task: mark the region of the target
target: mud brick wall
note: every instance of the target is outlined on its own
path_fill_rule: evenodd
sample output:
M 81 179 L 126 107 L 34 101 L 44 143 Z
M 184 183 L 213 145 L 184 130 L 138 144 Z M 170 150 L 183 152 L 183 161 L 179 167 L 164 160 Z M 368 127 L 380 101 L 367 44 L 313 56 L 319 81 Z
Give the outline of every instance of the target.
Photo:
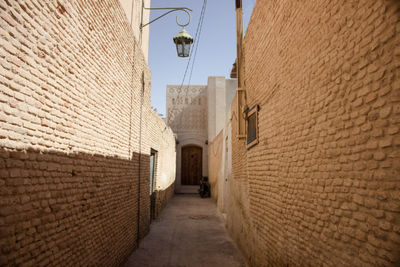
M 150 108 L 145 110 L 143 116 L 144 117 L 143 126 L 146 133 L 142 150 L 148 154 L 153 150 L 156 154 L 155 177 L 155 181 L 154 190 L 165 190 L 171 186 L 175 181 L 176 169 L 176 142 L 174 134 L 172 130 L 158 114 L 155 110 Z
M 149 179 L 149 159 L 151 142 L 146 134 L 152 126 L 147 127 L 143 120 L 153 120 L 145 115 L 150 112 L 150 71 L 119 1 L 111 0 L 97 1 L 8 0 L 0 2 L 0 232 L 0 266 L 18 266 L 119 266 L 137 246 L 138 228 L 140 239 L 148 232 L 150 217 Z M 137 223 L 139 201 L 140 205 L 140 228 Z M 140 165 L 140 198 L 138 198 Z M 151 124 L 161 127 L 158 121 Z
M 154 205 L 154 219 L 158 216 L 165 207 L 174 194 L 174 185 L 176 173 L 176 142 L 175 137 L 171 129 L 158 114 L 156 111 L 149 108 L 144 112 L 144 127 L 146 133 L 143 148 L 143 152 L 150 154 L 152 151 L 156 153 L 154 171 L 154 177 L 155 181 L 153 184 L 153 191 L 155 200 Z M 150 193 L 149 188 L 146 188 L 146 193 Z
M 163 190 L 156 190 L 155 193 L 155 207 L 154 218 L 157 218 L 165 207 L 169 201 L 174 195 L 174 183 L 172 183 L 169 187 Z
M 208 151 L 209 181 L 211 188 L 211 197 L 217 201 L 219 196 L 218 194 L 219 190 L 219 184 L 221 179 L 223 179 L 222 175 L 223 161 L 222 156 L 223 158 L 223 140 L 224 142 L 223 135 L 223 131 L 220 131 L 213 140 L 208 143 Z
M 279 1 L 259 0 L 255 6 L 244 42 L 245 66 L 245 81 L 249 108 L 259 103 L 259 144 L 247 151 L 242 141 L 233 139 L 233 182 L 229 184 L 228 229 L 243 250 L 251 266 L 398 266 L 400 262 L 400 79 L 400 2 L 392 0 L 338 1 Z M 233 137 L 237 128 L 237 111 L 233 110 Z
M 0 155 L 1 163 L 6 165 L 7 169 L 1 168 L 1 205 L 0 209 L 1 223 L 1 266 L 63 266 L 67 264 L 78 266 L 84 265 L 93 266 L 118 266 L 136 247 L 137 221 L 138 154 L 129 160 L 83 153 L 67 154 L 61 152 L 25 151 L 9 151 L 1 150 Z M 143 191 L 141 202 L 141 238 L 148 231 L 149 205 L 147 196 L 148 178 L 141 181 Z M 148 156 L 142 155 L 142 177 L 148 177 Z

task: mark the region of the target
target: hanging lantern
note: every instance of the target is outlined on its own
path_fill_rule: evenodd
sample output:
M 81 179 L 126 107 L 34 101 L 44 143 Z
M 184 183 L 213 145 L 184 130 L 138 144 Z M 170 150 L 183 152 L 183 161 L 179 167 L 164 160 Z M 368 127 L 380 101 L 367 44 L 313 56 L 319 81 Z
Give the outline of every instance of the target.
M 176 45 L 178 57 L 188 57 L 190 54 L 190 48 L 194 40 L 190 34 L 183 28 L 182 29 L 173 39 L 173 40 Z

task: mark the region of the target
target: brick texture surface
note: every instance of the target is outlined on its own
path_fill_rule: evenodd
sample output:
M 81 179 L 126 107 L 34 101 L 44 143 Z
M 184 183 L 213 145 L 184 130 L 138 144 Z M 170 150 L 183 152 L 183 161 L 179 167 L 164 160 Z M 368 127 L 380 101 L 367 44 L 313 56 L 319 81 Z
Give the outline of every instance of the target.
M 2 252 L 0 260 L 2 266 L 8 265 L 35 266 L 59 266 L 70 265 L 111 266 L 121 264 L 136 246 L 137 232 L 137 222 L 138 154 L 131 160 L 85 154 L 45 153 L 38 151 L 11 152 L 1 151 L 1 162 L 20 162 L 2 172 L 2 178 L 0 212 L 0 239 Z M 148 231 L 149 215 L 148 180 L 149 157 L 142 155 L 141 206 L 141 238 Z
M 175 142 L 171 131 L 150 107 L 150 71 L 119 2 L 114 0 L 94 1 L 34 0 L 18 1 L 0 1 L 0 208 L 0 266 L 117 266 L 123 263 L 137 245 L 138 207 L 140 202 L 139 237 L 142 238 L 149 229 L 150 217 L 149 178 L 149 157 L 151 148 L 155 149 L 175 167 Z M 163 178 L 159 190 L 167 190 L 175 174 L 174 168 L 163 171 L 166 161 L 159 160 L 157 179 Z M 140 199 L 138 196 L 140 179 Z
M 143 148 L 145 153 L 149 155 L 152 149 L 156 154 L 155 176 L 156 178 L 154 189 L 160 191 L 169 190 L 172 183 L 174 183 L 176 174 L 176 142 L 174 134 L 171 128 L 167 126 L 163 119 L 157 114 L 157 112 L 149 108 L 144 112 L 144 129 Z
M 211 188 L 211 197 L 216 200 L 218 200 L 219 182 L 222 178 L 223 150 L 222 152 L 223 146 L 223 131 L 219 131 L 221 132 L 208 144 L 208 153 L 209 181 Z
M 244 42 L 245 64 L 245 81 L 249 108 L 259 103 L 259 144 L 247 151 L 242 141 L 233 138 L 233 181 L 229 184 L 228 229 L 243 251 L 252 266 L 392 266 L 400 264 L 400 180 L 400 111 L 400 49 L 400 2 L 391 0 L 365 1 L 277 1 L 258 0 L 254 9 Z M 234 137 L 237 129 L 237 112 L 233 106 L 232 123 Z
M 163 190 L 156 190 L 155 193 L 155 207 L 154 218 L 157 218 L 161 212 L 166 206 L 166 205 L 169 201 L 174 195 L 174 184 L 171 184 L 169 187 Z

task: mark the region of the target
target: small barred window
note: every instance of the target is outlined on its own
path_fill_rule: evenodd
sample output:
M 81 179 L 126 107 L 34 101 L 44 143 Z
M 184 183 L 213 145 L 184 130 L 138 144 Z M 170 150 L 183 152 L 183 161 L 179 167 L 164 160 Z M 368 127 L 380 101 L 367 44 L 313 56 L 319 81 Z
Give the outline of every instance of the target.
M 257 144 L 258 144 L 258 115 L 259 107 L 260 106 L 256 105 L 250 109 L 248 113 L 246 122 L 247 126 L 247 149 L 249 149 Z

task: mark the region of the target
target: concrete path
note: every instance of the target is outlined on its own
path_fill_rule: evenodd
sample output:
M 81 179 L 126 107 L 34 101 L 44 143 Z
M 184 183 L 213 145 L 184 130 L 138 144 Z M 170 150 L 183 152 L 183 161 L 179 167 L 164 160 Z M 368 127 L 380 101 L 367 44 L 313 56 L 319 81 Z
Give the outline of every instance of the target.
M 211 267 L 215 266 L 220 267 L 225 267 L 245 266 L 241 256 L 226 234 L 222 220 L 220 216 L 217 212 L 215 203 L 210 199 L 202 199 L 197 195 L 175 195 L 168 204 L 157 220 L 152 222 L 150 232 L 141 242 L 139 247 L 130 257 L 125 267 L 144 267 L 148 266 L 161 267 Z

